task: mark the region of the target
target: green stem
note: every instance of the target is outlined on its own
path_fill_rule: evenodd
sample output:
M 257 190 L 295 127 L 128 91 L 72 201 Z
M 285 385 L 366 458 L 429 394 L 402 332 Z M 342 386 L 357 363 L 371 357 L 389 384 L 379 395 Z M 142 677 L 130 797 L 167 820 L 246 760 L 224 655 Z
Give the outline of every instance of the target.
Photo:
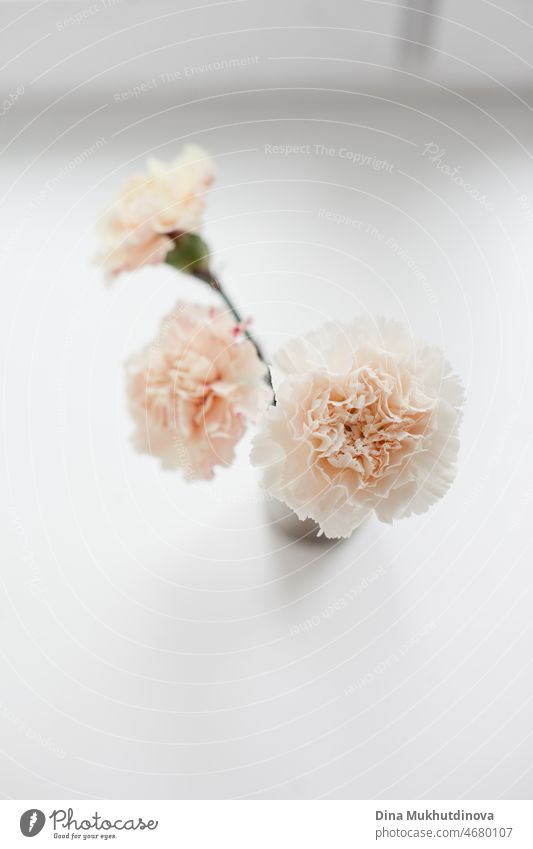
M 208 270 L 202 269 L 194 269 L 193 274 L 207 284 L 218 293 L 238 323 L 243 325 L 243 319 L 236 307 L 222 287 L 220 282 L 217 277 Z M 244 333 L 246 337 L 254 346 L 260 359 L 268 366 L 267 361 L 262 351 L 261 347 L 249 331 L 245 329 Z
M 167 254 L 166 262 L 176 269 L 192 275 L 206 283 L 220 296 L 239 325 L 243 325 L 243 333 L 255 348 L 259 359 L 267 366 L 267 381 L 273 389 L 271 376 L 267 360 L 259 344 L 249 331 L 245 329 L 242 316 L 228 295 L 224 290 L 219 280 L 209 269 L 209 250 L 202 238 L 196 234 L 176 232 L 167 234 L 174 240 L 174 248 Z

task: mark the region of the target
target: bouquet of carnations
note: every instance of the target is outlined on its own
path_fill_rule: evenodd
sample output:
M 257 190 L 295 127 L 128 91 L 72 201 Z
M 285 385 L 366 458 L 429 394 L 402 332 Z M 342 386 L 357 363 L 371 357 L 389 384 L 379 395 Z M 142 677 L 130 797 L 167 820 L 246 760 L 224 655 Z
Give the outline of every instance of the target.
M 213 478 L 215 467 L 231 465 L 237 444 L 250 424 L 257 426 L 250 461 L 261 469 L 264 490 L 293 510 L 300 520 L 314 519 L 320 533 L 332 538 L 346 538 L 373 513 L 384 522 L 421 513 L 443 496 L 454 479 L 463 396 L 462 385 L 439 349 L 415 342 L 400 323 L 380 317 L 358 316 L 344 323 L 330 322 L 282 347 L 269 361 L 211 267 L 209 248 L 201 235 L 206 193 L 214 178 L 214 165 L 205 151 L 191 145 L 169 165 L 150 159 L 145 173 L 131 177 L 99 222 L 101 245 L 99 261 L 110 277 L 163 261 L 211 288 L 214 296 L 212 307 L 180 301 L 162 322 L 157 339 L 127 362 L 127 391 L 135 428 L 134 440 L 137 449 L 159 458 L 164 469 L 181 470 L 186 480 Z

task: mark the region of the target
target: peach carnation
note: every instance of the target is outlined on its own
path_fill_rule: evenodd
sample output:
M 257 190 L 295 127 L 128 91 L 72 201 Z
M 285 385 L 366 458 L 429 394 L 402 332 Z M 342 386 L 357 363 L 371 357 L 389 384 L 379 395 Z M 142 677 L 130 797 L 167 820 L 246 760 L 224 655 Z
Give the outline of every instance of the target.
M 174 244 L 168 234 L 196 232 L 201 226 L 205 204 L 204 195 L 214 179 L 214 166 L 212 160 L 201 148 L 190 145 L 169 165 L 154 159 L 148 160 L 146 173 L 132 176 L 126 183 L 111 207 L 100 221 L 98 228 L 101 241 L 101 249 L 97 258 L 109 275 L 114 276 L 124 271 L 130 271 L 145 265 L 163 262 Z
M 384 522 L 424 511 L 444 495 L 453 480 L 459 443 L 457 434 L 463 397 L 461 385 L 438 349 L 414 343 L 407 332 L 398 322 L 360 317 L 347 324 L 328 323 L 316 331 L 288 343 L 275 357 L 273 374 L 277 405 L 268 409 L 261 432 L 255 437 L 251 461 L 263 469 L 263 485 L 269 493 L 293 509 L 300 519 L 312 518 L 328 538 L 348 537 L 373 511 Z
M 233 461 L 235 445 L 244 434 L 248 420 L 256 420 L 271 400 L 271 392 L 265 382 L 267 369 L 260 359 L 253 344 L 243 336 L 242 330 L 229 313 L 217 308 L 179 302 L 174 310 L 162 323 L 158 339 L 127 363 L 129 404 L 137 429 L 134 439 L 138 450 L 158 456 L 164 468 L 171 469 L 182 468 L 187 479 L 211 479 L 216 465 L 227 466 Z

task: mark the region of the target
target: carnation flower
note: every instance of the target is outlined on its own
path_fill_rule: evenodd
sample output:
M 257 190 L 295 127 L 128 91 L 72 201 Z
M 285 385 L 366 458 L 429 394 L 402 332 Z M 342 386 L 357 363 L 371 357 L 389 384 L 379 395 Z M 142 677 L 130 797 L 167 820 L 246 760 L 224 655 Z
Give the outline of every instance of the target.
M 273 394 L 264 381 L 269 370 L 259 358 L 255 347 L 229 313 L 221 309 L 179 302 L 174 310 L 162 323 L 158 339 L 127 363 L 129 403 L 137 428 L 134 440 L 138 450 L 158 456 L 164 468 L 171 469 L 182 468 L 187 479 L 211 479 L 216 465 L 227 466 L 233 461 L 235 445 L 244 434 L 248 420 L 256 420 L 271 400 Z
M 273 374 L 277 405 L 268 410 L 261 430 L 253 442 L 252 463 L 263 468 L 263 484 L 267 492 L 292 508 L 300 519 L 312 518 L 328 538 L 348 537 L 373 511 L 380 520 L 391 523 L 393 519 L 421 513 L 443 496 L 453 480 L 459 443 L 457 434 L 463 397 L 461 384 L 438 349 L 415 343 L 398 322 L 360 317 L 347 324 L 328 323 L 316 331 L 288 343 L 276 356 Z
M 134 175 L 127 181 L 110 209 L 102 218 L 98 228 L 102 245 L 98 257 L 99 262 L 112 277 L 124 271 L 130 271 L 145 265 L 163 262 L 174 246 L 173 238 L 178 234 L 196 232 L 201 226 L 205 204 L 204 195 L 214 178 L 214 166 L 211 159 L 201 148 L 190 145 L 169 165 L 154 159 L 148 160 L 146 173 Z

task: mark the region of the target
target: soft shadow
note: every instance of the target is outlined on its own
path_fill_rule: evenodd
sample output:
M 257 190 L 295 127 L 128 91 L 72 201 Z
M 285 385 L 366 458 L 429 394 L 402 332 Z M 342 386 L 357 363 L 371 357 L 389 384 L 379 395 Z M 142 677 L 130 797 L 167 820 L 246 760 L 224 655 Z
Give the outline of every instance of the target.
M 324 536 L 318 536 L 318 525 L 311 519 L 300 521 L 292 510 L 282 503 L 269 498 L 265 503 L 265 512 L 269 521 L 269 529 L 273 543 L 272 548 L 276 549 L 273 559 L 274 569 L 280 579 L 284 579 L 286 587 L 290 586 L 293 592 L 301 593 L 324 579 L 324 572 L 332 579 L 336 572 L 345 567 L 347 562 L 357 560 L 358 545 L 356 540 L 365 536 L 364 530 L 366 525 L 355 531 L 350 539 L 330 539 Z

